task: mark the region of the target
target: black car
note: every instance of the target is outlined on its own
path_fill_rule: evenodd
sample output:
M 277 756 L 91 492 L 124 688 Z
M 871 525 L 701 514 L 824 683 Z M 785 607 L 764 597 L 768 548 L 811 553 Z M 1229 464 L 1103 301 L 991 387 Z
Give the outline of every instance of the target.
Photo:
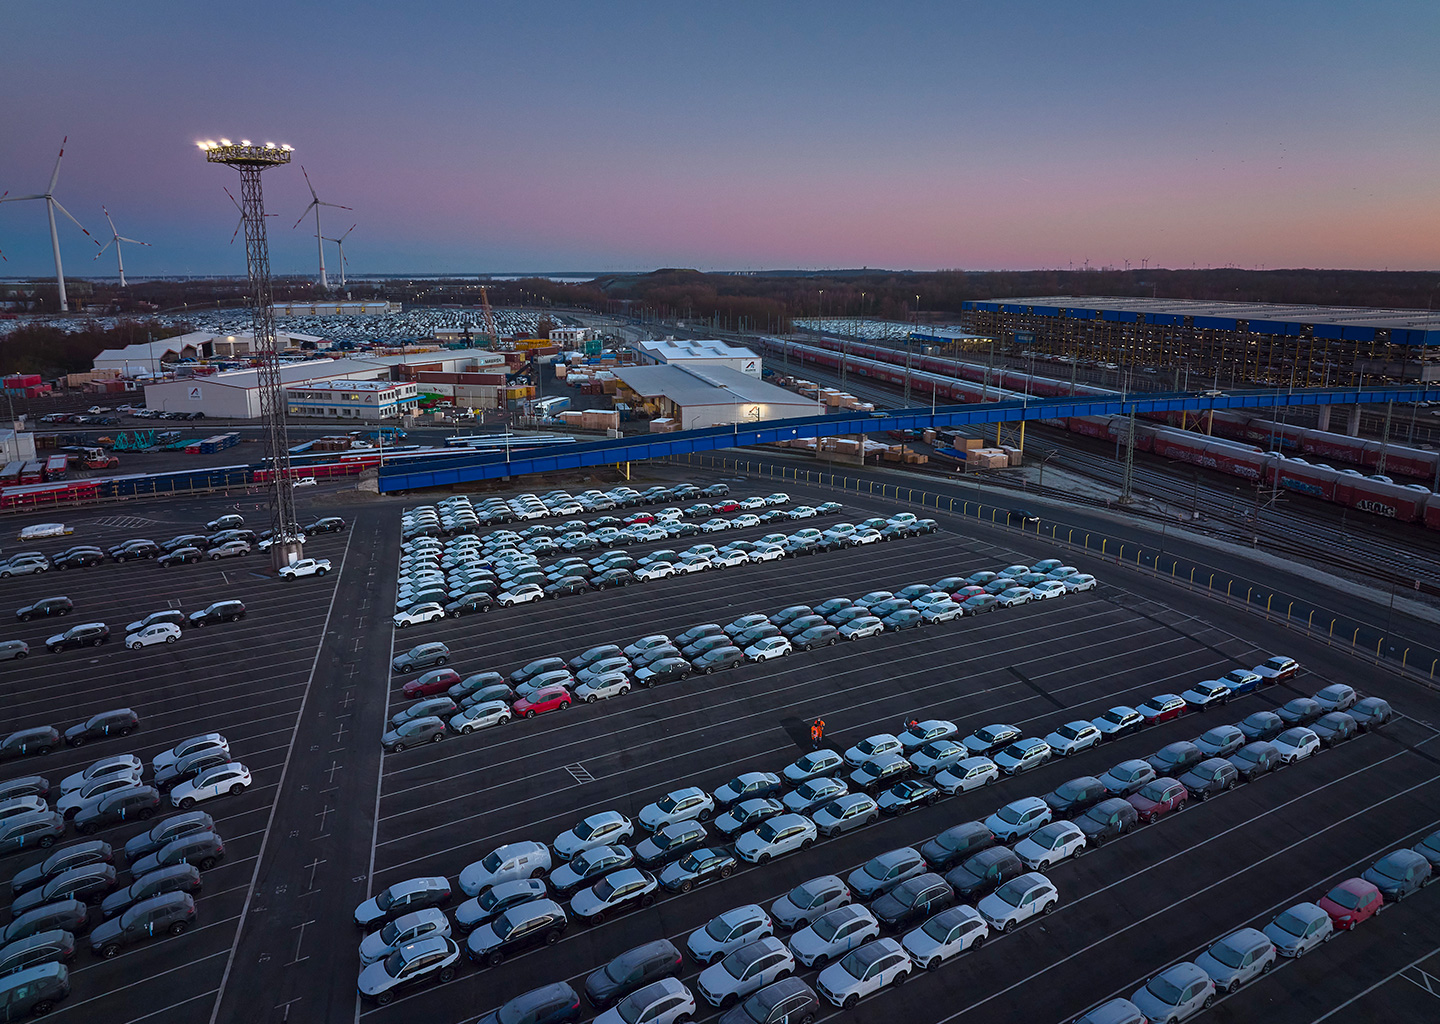
M 157 559 L 157 564 L 164 567 L 180 564 L 192 564 L 199 563 L 205 557 L 198 547 L 182 547 L 161 556 Z
M 696 658 L 710 651 L 733 645 L 730 636 L 721 633 L 717 633 L 700 637 L 680 647 L 683 657 Z
M 138 877 L 161 868 L 186 863 L 194 865 L 203 871 L 208 870 L 225 857 L 226 853 L 223 841 L 214 831 L 199 831 L 181 835 L 172 839 L 157 851 L 130 862 L 131 877 Z
M 938 873 L 928 872 L 906 880 L 878 897 L 871 905 L 870 909 L 882 927 L 892 931 L 906 927 L 950 906 L 955 901 L 955 892 Z
M 1127 832 L 1135 826 L 1138 820 L 1138 811 L 1128 800 L 1118 797 L 1112 797 L 1101 801 L 1073 820 L 1085 835 L 1088 844 L 1093 847 Z
M 474 962 L 497 966 L 508 956 L 539 945 L 552 945 L 559 941 L 569 923 L 563 909 L 551 899 L 538 899 L 514 907 L 472 931 L 466 941 L 467 954 Z
M 92 566 L 104 561 L 105 554 L 101 549 L 94 547 L 77 547 L 64 550 L 52 558 L 52 565 L 57 569 L 82 568 Z
M 161 548 L 155 542 L 145 539 L 135 539 L 113 546 L 108 551 L 108 555 L 118 563 L 141 558 L 155 558 L 163 553 Z
M 202 547 L 208 545 L 208 536 L 204 534 L 186 533 L 175 537 L 161 543 L 161 547 L 165 553 L 170 553 L 185 547 Z
M 1068 781 L 1049 793 L 1045 794 L 1043 798 L 1056 817 L 1074 818 L 1106 798 L 1108 794 L 1103 783 L 1095 776 L 1081 776 Z
M 147 820 L 155 814 L 160 805 L 161 797 L 159 791 L 153 787 L 141 785 L 121 789 L 105 795 L 98 803 L 84 808 L 77 813 L 73 820 L 78 832 L 83 835 L 92 835 L 103 827 L 135 820 Z
M 707 674 L 726 669 L 743 662 L 746 658 L 740 648 L 731 645 L 718 647 L 707 652 L 696 658 L 693 664 L 694 670 Z
M 696 886 L 715 879 L 729 877 L 737 866 L 736 858 L 722 848 L 703 847 L 688 852 L 667 866 L 658 876 L 658 880 L 663 888 L 673 892 L 687 892 Z
M 302 527 L 301 531 L 309 537 L 320 533 L 341 532 L 347 527 L 345 521 L 339 517 L 322 517 Z
M 689 676 L 693 671 L 691 664 L 682 657 L 664 657 L 643 667 L 636 674 L 635 681 L 640 685 L 647 688 L 656 685 L 680 680 Z
M 637 861 L 648 868 L 673 861 L 682 854 L 702 847 L 710 838 L 704 825 L 695 819 L 668 824 L 636 845 L 634 852 Z
M 206 625 L 222 623 L 244 618 L 246 613 L 245 605 L 238 600 L 230 599 L 215 602 L 203 609 L 192 613 L 188 618 L 189 625 L 197 627 Z
M 113 862 L 113 851 L 108 843 L 98 840 L 89 840 L 71 844 L 53 851 L 41 861 L 16 873 L 11 880 L 11 894 L 17 896 L 44 883 L 70 869 L 91 864 Z
M 66 596 L 55 596 L 40 599 L 17 610 L 16 616 L 19 621 L 28 621 L 38 616 L 61 616 L 69 614 L 73 611 L 74 607 L 72 600 Z
M 17 1021 L 28 1017 L 48 1014 L 56 1004 L 71 992 L 68 967 L 58 962 L 49 962 L 26 967 L 0 979 L 0 1013 L 6 1021 Z
M 590 578 L 589 585 L 598 590 L 614 587 L 624 587 L 635 580 L 634 574 L 625 568 L 610 568 Z
M 40 726 L 18 730 L 7 735 L 0 742 L 0 760 L 34 754 L 49 754 L 60 742 L 60 733 L 52 726 Z
M 90 740 L 103 739 L 112 736 L 126 736 L 138 729 L 139 721 L 138 714 L 130 708 L 120 708 L 95 714 L 84 722 L 73 726 L 66 730 L 64 736 L 66 743 L 73 747 L 78 747 Z
M 197 833 L 214 833 L 214 821 L 207 812 L 193 810 L 169 816 L 151 826 L 148 830 L 137 835 L 126 841 L 124 851 L 126 861 L 133 868 L 137 861 L 160 850 L 176 839 Z
M 927 864 L 935 871 L 947 871 L 967 858 L 996 844 L 996 838 L 993 832 L 980 821 L 970 821 L 953 826 L 922 845 L 919 851 Z
M 1178 741 L 1167 745 L 1146 759 L 1157 775 L 1175 777 L 1185 773 L 1205 759 L 1206 755 L 1191 741 Z
M 820 623 L 809 628 L 792 638 L 792 642 L 795 647 L 803 651 L 808 651 L 819 646 L 830 646 L 837 642 L 839 633 L 838 628 L 827 623 Z
M 620 954 L 587 977 L 584 988 L 587 1000 L 598 1010 L 604 1010 L 614 1005 L 631 992 L 660 979 L 679 975 L 683 965 L 682 956 L 672 943 L 663 938 L 633 948 Z
M 959 899 L 969 902 L 977 900 L 995 890 L 999 885 L 1026 872 L 1026 868 L 1015 853 L 1005 846 L 993 846 L 972 856 L 945 875 L 945 880 Z
M 54 901 L 74 899 L 88 904 L 97 902 L 113 891 L 118 884 L 116 869 L 112 863 L 97 862 L 69 868 L 38 886 L 16 897 L 11 906 L 11 913 L 16 916 Z
M 107 625 L 103 623 L 84 623 L 70 628 L 63 633 L 55 635 L 47 639 L 46 646 L 53 654 L 73 648 L 87 646 L 99 646 L 108 641 L 110 633 Z
M 0 978 L 10 981 L 13 973 L 43 964 L 63 964 L 73 959 L 75 951 L 75 937 L 67 931 L 56 929 L 35 934 L 0 948 Z M 9 1012 L 8 998 L 0 987 L 0 1013 Z
M 1244 781 L 1248 782 L 1261 775 L 1279 768 L 1281 763 L 1278 751 L 1270 742 L 1258 741 L 1247 744 L 1230 757 L 1230 761 Z
M 826 624 L 823 616 L 809 612 L 805 612 L 781 622 L 774 623 L 780 628 L 782 634 L 792 640 L 809 629 L 815 626 Z
M 1022 524 L 1037 524 L 1041 521 L 1039 515 L 1033 511 L 1025 508 L 1012 508 L 1007 511 L 1007 518 L 1010 522 Z
M 1399 849 L 1384 855 L 1360 876 L 1378 888 L 1387 903 L 1398 903 L 1430 882 L 1433 870 L 1429 862 L 1422 854 L 1410 849 Z
M 52 902 L 16 916 L 8 925 L 0 929 L 0 947 L 29 936 L 55 929 L 61 929 L 77 935 L 85 930 L 89 917 L 88 906 L 82 901 L 70 899 Z
M 489 610 L 494 604 L 494 599 L 490 594 L 482 592 L 475 592 L 444 604 L 444 608 L 448 616 L 459 616 L 472 613 L 482 613 Z
M 591 583 L 583 576 L 565 576 L 544 587 L 545 596 L 552 599 L 567 595 L 587 592 L 592 589 Z
M 517 1021 L 526 1024 L 575 1024 L 581 1017 L 582 1011 L 580 998 L 568 983 L 560 982 L 534 989 L 515 997 L 496 1010 L 490 1012 L 479 1018 L 476 1024 L 512 1024 Z
M 196 914 L 194 900 L 190 893 L 175 891 L 151 897 L 133 905 L 118 917 L 103 922 L 90 933 L 91 951 L 104 958 L 113 958 L 126 946 L 154 936 L 166 935 L 177 936 L 189 929 L 194 922 Z
M 1308 697 L 1297 697 L 1276 709 L 1276 714 L 1284 723 L 1286 728 L 1298 726 L 1307 726 L 1324 715 L 1325 710 L 1319 703 Z
M 820 1008 L 819 1000 L 813 989 L 803 980 L 793 977 L 778 980 L 754 993 L 738 1005 L 731 1008 L 720 1017 L 719 1024 L 801 1024 L 816 1017 Z
M 1238 771 L 1226 758 L 1214 757 L 1200 762 L 1179 777 L 1179 781 L 1184 785 L 1191 796 L 1198 800 L 1203 800 L 1216 794 L 1232 788 L 1238 783 Z
M 1276 737 L 1286 728 L 1285 722 L 1277 714 L 1267 711 L 1256 711 L 1237 724 L 1248 741 L 1267 741 Z
M 1358 728 L 1355 719 L 1345 712 L 1337 711 L 1324 715 L 1310 726 L 1320 739 L 1322 747 L 1330 747 L 1350 739 L 1357 734 Z

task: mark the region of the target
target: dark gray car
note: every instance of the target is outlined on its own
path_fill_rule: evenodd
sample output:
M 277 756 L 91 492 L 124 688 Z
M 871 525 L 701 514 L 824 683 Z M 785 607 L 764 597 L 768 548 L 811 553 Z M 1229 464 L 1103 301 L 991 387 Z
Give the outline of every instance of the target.
M 17 896 L 46 882 L 67 870 L 89 864 L 113 862 L 113 852 L 111 846 L 102 840 L 90 840 L 68 845 L 54 851 L 44 859 L 16 873 L 11 882 L 11 893 Z
M 158 868 L 184 863 L 193 864 L 203 870 L 208 870 L 225 857 L 225 846 L 220 836 L 212 831 L 186 834 L 172 840 L 159 850 L 131 863 L 131 875 L 137 878 Z
M 129 886 L 111 893 L 101 903 L 101 915 L 107 919 L 122 913 L 136 902 L 170 892 L 187 892 L 193 895 L 198 893 L 202 885 L 200 870 L 192 864 L 182 863 L 156 869 L 138 877 Z
M 70 932 L 53 928 L 13 942 L 0 949 L 0 977 L 41 964 L 66 962 L 73 958 L 75 950 L 75 938 Z
M 7 735 L 0 743 L 0 760 L 30 755 L 42 755 L 50 753 L 60 742 L 60 732 L 52 726 L 38 726 L 15 731 Z
M 803 1024 L 816 1016 L 819 1009 L 819 1000 L 812 988 L 803 980 L 792 976 L 774 982 L 756 992 L 721 1016 L 718 1024 Z
M 587 1000 L 597 1009 L 604 1010 L 617 1003 L 627 994 L 662 978 L 677 976 L 683 965 L 681 954 L 672 943 L 665 939 L 660 939 L 627 950 L 587 977 L 584 988 Z
M 39 1016 L 49 1013 L 57 1002 L 63 999 L 70 993 L 69 972 L 63 964 L 52 962 L 29 967 L 0 979 L 0 1020 L 15 1021 L 31 1016 Z
M 105 921 L 96 927 L 90 935 L 91 950 L 97 955 L 106 958 L 113 958 L 126 946 L 154 937 L 164 935 L 177 936 L 188 930 L 195 921 L 196 913 L 193 897 L 184 892 L 171 892 L 144 900 L 132 906 L 117 918 Z
M 133 865 L 139 860 L 158 851 L 174 840 L 194 833 L 214 831 L 214 821 L 207 812 L 193 810 L 169 816 L 151 826 L 148 830 L 133 837 L 125 843 L 124 851 L 127 862 Z
M 1214 757 L 1202 761 L 1180 776 L 1179 780 L 1196 800 L 1204 800 L 1226 790 L 1234 788 L 1239 782 L 1239 774 L 1234 765 L 1225 757 Z
M 46 931 L 58 929 L 75 933 L 83 932 L 88 922 L 89 915 L 87 905 L 80 901 L 71 899 L 54 902 L 19 915 L 0 932 L 0 946 Z
M 39 886 L 16 897 L 11 906 L 11 913 L 18 916 L 30 910 L 58 900 L 77 899 L 87 904 L 98 902 L 117 886 L 116 868 L 111 864 L 100 862 L 69 868 Z

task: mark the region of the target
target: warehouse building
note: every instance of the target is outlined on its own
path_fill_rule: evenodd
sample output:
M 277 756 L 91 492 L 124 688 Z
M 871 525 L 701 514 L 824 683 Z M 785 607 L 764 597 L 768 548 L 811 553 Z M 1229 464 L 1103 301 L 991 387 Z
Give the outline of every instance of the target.
M 646 366 L 617 366 L 611 371 L 621 384 L 616 396 L 623 402 L 652 416 L 652 428 L 681 430 L 799 417 L 824 415 L 826 408 L 822 403 L 769 384 L 729 366 L 650 365 Z
M 1187 371 L 1191 377 L 1229 387 L 1251 384 L 1287 386 L 1357 386 L 1382 382 L 1425 383 L 1440 380 L 1440 311 L 1312 306 L 1137 298 L 1083 298 L 1053 296 L 962 303 L 966 328 L 1036 352 L 1135 370 Z
M 414 412 L 419 402 L 418 386 L 413 382 L 342 378 L 330 380 L 312 380 L 303 384 L 286 387 L 288 413 L 293 415 L 357 420 L 367 422 L 379 422 L 386 419 L 396 419 Z
M 679 366 L 689 368 L 726 367 L 759 379 L 761 375 L 761 359 L 753 351 L 718 340 L 641 340 L 636 346 L 641 355 L 651 363 Z
M 211 418 L 238 419 L 255 419 L 261 416 L 260 392 L 257 369 L 246 369 L 180 378 L 147 384 L 144 389 L 148 409 L 170 412 L 200 412 Z M 323 359 L 305 362 L 284 364 L 280 367 L 281 384 L 286 387 L 320 381 L 343 379 L 368 380 L 389 380 L 389 366 L 346 359 L 336 360 Z
M 210 332 L 198 331 L 170 338 L 133 344 L 120 349 L 103 350 L 94 358 L 93 369 L 125 376 L 142 376 L 162 373 L 173 363 L 185 361 L 248 359 L 253 349 L 253 336 L 248 332 L 227 335 Z M 322 339 L 309 335 L 277 332 L 277 341 L 281 349 L 299 349 L 306 343 L 321 343 Z

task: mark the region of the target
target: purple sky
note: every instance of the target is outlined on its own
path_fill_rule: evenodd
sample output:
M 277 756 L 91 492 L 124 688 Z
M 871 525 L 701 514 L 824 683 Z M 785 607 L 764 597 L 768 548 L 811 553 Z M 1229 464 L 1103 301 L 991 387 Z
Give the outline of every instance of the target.
M 1431 0 L 1207 2 L 818 3 L 393 2 L 196 4 L 187 0 L 145 0 L 131 4 L 14 0 L 6 4 L 0 187 L 14 195 L 43 190 L 62 137 L 70 136 L 56 197 L 95 234 L 104 234 L 103 202 L 122 233 L 154 244 L 127 248 L 127 274 L 243 273 L 243 247 L 226 245 L 236 219 L 221 186 L 237 190 L 235 172 L 205 164 L 194 140 L 223 137 L 291 143 L 323 199 L 355 208 L 322 212 L 327 236 L 359 223 L 345 246 L 353 273 L 783 267 L 1020 268 L 1115 264 L 1426 268 L 1440 267 L 1440 208 L 1434 183 L 1440 152 L 1440 5 Z M 309 199 L 297 165 L 265 174 L 273 265 L 278 272 L 314 272 L 313 222 L 291 229 Z M 42 203 L 0 205 L 0 275 L 52 273 Z M 114 273 L 114 263 L 61 219 L 67 274 Z

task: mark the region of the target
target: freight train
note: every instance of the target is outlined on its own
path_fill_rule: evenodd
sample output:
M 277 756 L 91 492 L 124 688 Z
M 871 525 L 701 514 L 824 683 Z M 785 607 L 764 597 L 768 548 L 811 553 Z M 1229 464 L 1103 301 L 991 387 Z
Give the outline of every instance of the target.
M 1243 438 L 1290 438 L 1290 449 L 1342 459 L 1341 452 L 1356 457 L 1361 465 L 1376 465 L 1381 447 L 1385 449 L 1386 469 L 1412 476 L 1435 472 L 1437 453 L 1317 431 L 1305 431 L 1241 414 L 1214 414 L 1215 437 L 1179 427 L 1181 413 L 1157 414 L 1158 423 L 1135 424 L 1136 449 L 1245 479 L 1257 485 L 1271 486 L 1378 515 L 1440 531 L 1440 496 L 1419 483 L 1397 484 L 1384 477 L 1368 477 L 1354 469 L 1337 469 L 1278 452 L 1265 452 Z M 906 353 L 882 346 L 846 343 L 843 358 L 849 371 L 903 388 L 908 373 L 913 394 L 924 396 L 934 391 L 938 399 L 970 404 L 986 400 L 1021 400 L 1027 392 L 1012 390 L 1018 384 L 1032 396 L 1071 395 L 1071 383 L 1009 370 L 994 370 L 988 384 L 984 382 L 985 367 L 935 357 L 914 355 L 908 371 L 905 365 Z M 1129 418 L 1122 416 L 1086 416 L 1042 420 L 1046 425 L 1123 444 L 1129 439 Z M 767 347 L 837 371 L 842 359 L 839 343 L 828 340 L 822 346 L 767 337 Z M 1210 414 L 1188 414 L 1192 424 L 1209 419 Z M 1114 393 L 1092 388 L 1076 393 L 1105 395 Z

